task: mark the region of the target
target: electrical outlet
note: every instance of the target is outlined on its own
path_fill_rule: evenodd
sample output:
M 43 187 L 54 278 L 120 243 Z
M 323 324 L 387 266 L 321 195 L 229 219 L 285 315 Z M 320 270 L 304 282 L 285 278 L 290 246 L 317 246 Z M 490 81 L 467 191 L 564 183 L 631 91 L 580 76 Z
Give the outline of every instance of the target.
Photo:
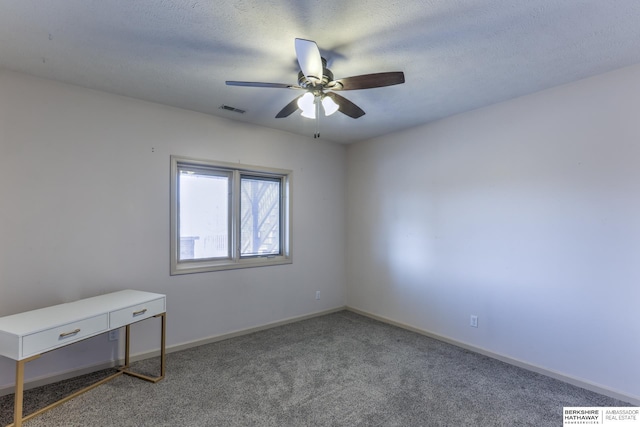
M 478 327 L 478 316 L 476 315 L 471 315 L 470 318 L 470 326 L 476 328 Z
M 320 300 L 320 291 L 316 291 L 315 299 L 318 300 Z
M 114 330 L 109 331 L 108 335 L 109 341 L 115 341 L 119 339 L 119 331 L 118 329 L 114 329 Z

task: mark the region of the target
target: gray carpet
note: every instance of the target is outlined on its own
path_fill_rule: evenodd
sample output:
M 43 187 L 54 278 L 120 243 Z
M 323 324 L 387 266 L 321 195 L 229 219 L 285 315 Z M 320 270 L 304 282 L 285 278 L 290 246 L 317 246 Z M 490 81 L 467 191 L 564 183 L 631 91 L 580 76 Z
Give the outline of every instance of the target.
M 163 381 L 153 384 L 128 376 L 122 376 L 25 423 L 25 427 L 58 426 L 419 426 L 562 426 L 562 406 L 630 406 L 624 402 L 604 396 L 411 332 L 346 311 L 335 313 L 167 355 L 167 375 Z M 28 391 L 25 395 L 25 413 L 76 388 L 84 381 L 90 381 L 105 373 L 96 374 Z M 5 426 L 11 419 L 12 399 L 11 395 L 1 398 L 0 423 Z M 136 370 L 157 375 L 158 359 L 151 359 L 134 364 Z

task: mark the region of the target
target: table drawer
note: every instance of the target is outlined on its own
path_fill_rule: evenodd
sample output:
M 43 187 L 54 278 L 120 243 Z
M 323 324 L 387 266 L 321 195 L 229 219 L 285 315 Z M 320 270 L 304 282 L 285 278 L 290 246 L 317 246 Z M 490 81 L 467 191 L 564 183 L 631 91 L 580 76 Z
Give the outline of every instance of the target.
M 114 329 L 123 326 L 151 317 L 165 312 L 165 298 L 161 298 L 154 300 L 111 312 L 109 315 L 109 325 L 110 329 Z
M 108 329 L 108 317 L 106 313 L 105 314 L 74 322 L 28 335 L 23 337 L 22 351 L 23 357 L 42 353 L 83 339 L 104 332 Z

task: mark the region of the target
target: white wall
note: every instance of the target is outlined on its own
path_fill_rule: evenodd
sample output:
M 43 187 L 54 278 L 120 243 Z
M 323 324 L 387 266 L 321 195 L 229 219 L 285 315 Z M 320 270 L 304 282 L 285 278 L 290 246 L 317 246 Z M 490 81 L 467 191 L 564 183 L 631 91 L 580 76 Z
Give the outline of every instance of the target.
M 640 400 L 640 150 L 640 65 L 531 95 L 406 131 L 349 146 L 347 157 L 348 194 L 347 221 L 347 303 L 354 308 L 553 372 Z M 479 315 L 479 328 L 469 328 L 469 315 Z
M 345 302 L 345 169 L 346 155 L 344 146 L 196 113 L 44 80 L 0 70 L 0 280 L 0 316 L 128 288 L 164 293 L 168 295 L 167 340 L 168 347 L 343 306 Z M 293 264 L 289 265 L 177 276 L 169 276 L 169 179 L 171 154 L 293 170 Z M 118 348 L 103 335 L 68 349 L 53 352 L 27 365 L 28 380 L 110 360 Z M 133 329 L 132 354 L 158 348 L 158 324 L 144 322 Z M 14 362 L 0 356 L 0 388 L 14 384 Z M 315 290 L 321 290 L 321 300 L 315 301 Z

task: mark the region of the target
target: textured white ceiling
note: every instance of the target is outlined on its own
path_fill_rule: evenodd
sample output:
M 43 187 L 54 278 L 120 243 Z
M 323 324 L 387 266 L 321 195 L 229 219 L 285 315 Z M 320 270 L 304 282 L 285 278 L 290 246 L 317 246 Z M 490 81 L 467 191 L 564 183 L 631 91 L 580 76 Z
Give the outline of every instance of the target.
M 340 93 L 367 111 L 359 120 L 339 114 L 320 120 L 322 138 L 345 143 L 366 139 L 640 62 L 640 2 L 636 0 L 439 0 L 408 1 L 380 0 L 361 1 L 329 0 L 220 0 L 214 1 L 170 0 L 1 0 L 0 5 L 0 67 L 101 90 L 311 136 L 314 131 L 314 122 L 295 114 L 283 119 L 274 119 L 279 110 L 300 93 L 289 89 L 227 87 L 224 80 L 244 80 L 296 84 L 298 68 L 295 57 L 294 37 L 315 40 L 336 78 L 386 71 L 405 71 L 405 85 Z M 243 115 L 219 109 L 222 104 L 247 110 Z

